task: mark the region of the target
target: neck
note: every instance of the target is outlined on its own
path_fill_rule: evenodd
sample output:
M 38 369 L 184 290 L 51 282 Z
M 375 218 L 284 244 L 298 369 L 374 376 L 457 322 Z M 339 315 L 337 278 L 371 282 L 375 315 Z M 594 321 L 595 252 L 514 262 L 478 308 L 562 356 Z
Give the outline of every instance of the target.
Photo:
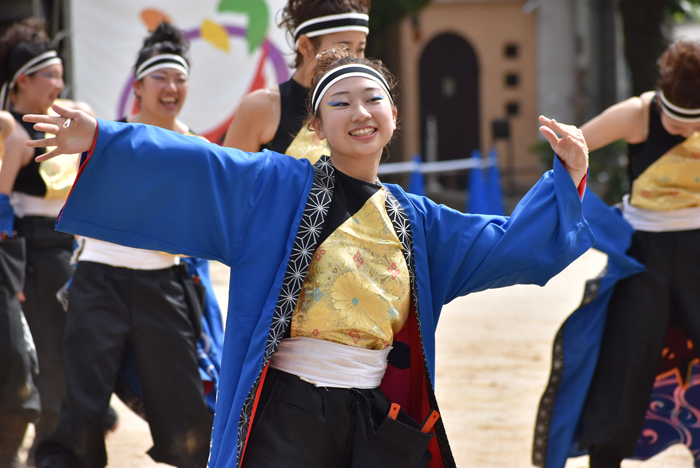
M 374 157 L 369 162 L 366 158 L 356 159 L 349 157 L 335 155 L 331 152 L 331 160 L 335 168 L 346 175 L 370 183 L 376 183 L 378 167 L 381 157 L 381 153 Z
M 313 77 L 313 73 L 314 67 L 312 62 L 308 61 L 299 65 L 296 70 L 292 77 L 296 82 L 307 88 L 311 88 L 311 82 Z
M 154 114 L 142 111 L 132 116 L 127 120 L 131 123 L 139 123 L 156 126 L 162 128 L 174 131 L 179 133 L 183 133 L 180 125 L 176 118 L 164 117 Z
M 48 109 L 44 109 L 41 104 L 33 102 L 23 95 L 21 93 L 12 99 L 12 110 L 17 113 L 22 114 L 46 114 L 48 111 Z

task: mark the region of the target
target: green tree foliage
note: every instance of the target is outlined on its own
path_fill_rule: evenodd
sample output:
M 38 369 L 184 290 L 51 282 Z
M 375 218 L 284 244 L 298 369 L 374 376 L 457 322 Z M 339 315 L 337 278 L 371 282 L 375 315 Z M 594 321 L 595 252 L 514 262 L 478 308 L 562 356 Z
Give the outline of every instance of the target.
M 658 72 L 656 63 L 659 57 L 671 42 L 671 29 L 674 22 L 678 23 L 688 20 L 700 21 L 700 0 L 620 0 L 620 10 L 623 20 L 624 50 L 625 58 L 631 74 L 632 94 L 637 95 L 655 88 L 658 77 Z
M 393 26 L 406 16 L 415 13 L 428 4 L 431 0 L 374 0 L 372 4 L 370 15 L 370 32 L 368 39 L 367 56 L 383 59 L 391 52 L 386 50 L 387 46 L 386 32 Z

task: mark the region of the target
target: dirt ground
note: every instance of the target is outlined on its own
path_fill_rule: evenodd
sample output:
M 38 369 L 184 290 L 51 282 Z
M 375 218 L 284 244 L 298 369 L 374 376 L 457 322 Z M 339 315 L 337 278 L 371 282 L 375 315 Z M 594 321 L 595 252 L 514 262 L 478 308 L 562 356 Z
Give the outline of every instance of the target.
M 592 250 L 548 283 L 547 287 L 521 286 L 482 292 L 458 299 L 444 308 L 438 329 L 436 390 L 444 422 L 458 466 L 481 468 L 530 468 L 530 447 L 537 404 L 548 378 L 552 339 L 561 323 L 580 301 L 585 279 L 596 275 L 603 267 L 606 257 Z M 152 446 L 147 424 L 128 410 L 115 397 L 113 403 L 121 417 L 120 429 L 107 440 L 110 468 L 134 468 L 158 466 L 144 453 Z M 647 462 L 624 461 L 623 468 L 689 468 L 693 466 L 691 454 L 682 446 L 675 446 Z M 228 271 L 221 265 L 212 263 L 212 273 L 217 295 L 224 311 L 227 303 Z M 586 457 L 569 460 L 565 468 L 584 468 L 588 466 Z M 25 446 L 30 442 L 32 434 L 28 434 Z

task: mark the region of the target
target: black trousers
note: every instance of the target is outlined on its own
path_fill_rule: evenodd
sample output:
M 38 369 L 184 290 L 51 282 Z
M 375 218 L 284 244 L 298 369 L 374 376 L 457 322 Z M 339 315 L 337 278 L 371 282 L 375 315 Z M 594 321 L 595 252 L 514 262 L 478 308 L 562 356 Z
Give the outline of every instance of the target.
M 43 437 L 54 429 L 58 421 L 62 402 L 65 396 L 65 379 L 63 374 L 62 353 L 62 344 L 66 315 L 56 298 L 56 293 L 69 279 L 74 271 L 70 263 L 73 247 L 73 235 L 55 231 L 55 218 L 29 216 L 15 219 L 15 228 L 19 236 L 25 238 L 27 259 L 24 292 L 26 299 L 22 306 L 28 324 L 35 342 L 40 371 L 34 380 L 41 399 L 41 416 L 36 425 L 36 439 Z
M 25 255 L 24 240 L 19 238 L 0 241 L 0 468 L 19 466 L 17 455 L 28 423 L 35 421 L 39 414 L 40 408 L 39 396 L 32 379 L 32 364 L 21 318 L 21 308 L 17 293 L 22 290 L 25 266 Z
M 639 231 L 635 233 L 628 253 L 646 266 L 646 271 L 623 280 L 616 285 L 609 305 L 600 355 L 584 408 L 581 421 L 582 427 L 580 446 L 603 458 L 620 460 L 633 455 L 635 446 L 641 431 L 653 386 L 660 364 L 668 326 L 671 321 L 681 327 L 697 347 L 700 342 L 700 230 L 657 233 Z
M 427 467 L 431 454 L 426 450 L 432 436 L 420 432 L 418 424 L 402 413 L 403 423 L 386 419 L 391 403 L 379 389 L 362 389 L 317 387 L 302 380 L 298 376 L 269 368 L 263 387 L 243 459 L 242 468 L 367 468 L 390 467 L 412 468 Z
M 70 290 L 64 345 L 64 360 L 67 385 L 67 397 L 57 429 L 39 443 L 36 455 L 36 467 L 69 467 L 102 468 L 107 462 L 102 425 L 116 381 L 126 342 L 133 349 L 146 415 L 155 444 L 148 454 L 156 461 L 182 467 L 206 467 L 212 421 L 204 400 L 203 388 L 197 367 L 196 340 L 183 293 L 175 268 L 160 270 L 134 270 L 90 262 L 79 262 Z

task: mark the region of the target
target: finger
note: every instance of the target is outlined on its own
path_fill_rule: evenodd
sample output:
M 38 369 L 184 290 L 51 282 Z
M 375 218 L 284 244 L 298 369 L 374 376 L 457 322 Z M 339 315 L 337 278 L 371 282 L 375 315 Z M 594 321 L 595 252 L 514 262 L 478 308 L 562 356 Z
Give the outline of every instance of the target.
M 43 154 L 36 157 L 34 161 L 41 162 L 42 162 L 53 158 L 62 154 L 64 154 L 57 149 L 59 148 L 55 148 L 49 152 Z
M 56 146 L 57 144 L 57 140 L 54 136 L 53 138 L 48 138 L 36 140 L 29 140 L 26 142 L 26 146 L 31 147 L 39 148 L 44 147 Z
M 67 118 L 75 118 L 79 115 L 80 111 L 61 106 L 61 105 L 55 103 L 51 106 L 53 110 L 62 117 Z
M 552 147 L 556 146 L 559 142 L 560 140 L 557 136 L 551 129 L 546 126 L 543 126 L 539 128 L 540 133 L 545 137 Z
M 55 135 L 57 135 L 59 131 L 59 127 L 57 126 L 58 125 L 37 123 L 32 127 L 36 130 L 40 132 L 49 133 Z
M 51 116 L 43 114 L 27 114 L 22 117 L 23 121 L 34 123 L 48 123 L 58 125 L 60 125 L 65 119 L 59 116 Z

